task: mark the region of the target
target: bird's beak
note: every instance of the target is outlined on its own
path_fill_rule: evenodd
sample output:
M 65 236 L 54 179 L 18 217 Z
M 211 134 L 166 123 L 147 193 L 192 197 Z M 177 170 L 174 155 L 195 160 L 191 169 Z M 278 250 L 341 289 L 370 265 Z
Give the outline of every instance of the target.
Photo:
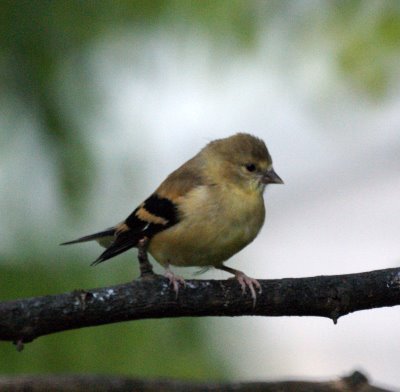
M 261 181 L 264 184 L 281 184 L 285 183 L 283 181 L 273 169 L 271 169 L 269 170 L 263 174 Z

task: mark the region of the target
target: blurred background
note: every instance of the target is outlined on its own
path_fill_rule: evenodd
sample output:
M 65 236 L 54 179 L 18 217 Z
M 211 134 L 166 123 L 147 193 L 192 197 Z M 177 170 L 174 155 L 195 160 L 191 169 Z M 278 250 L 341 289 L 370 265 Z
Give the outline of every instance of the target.
M 255 1 L 233 0 L 197 1 L 146 1 L 110 0 L 88 1 L 2 0 L 0 4 L 0 299 L 6 300 L 123 283 L 139 274 L 133 251 L 94 268 L 88 266 L 102 251 L 95 243 L 63 248 L 57 244 L 107 227 L 124 218 L 172 171 L 211 140 L 242 131 L 253 133 L 267 141 L 277 173 L 285 180 L 285 186 L 271 186 L 266 190 L 267 221 L 257 240 L 227 263 L 255 278 L 276 278 L 348 273 L 400 266 L 400 3 L 395 1 Z M 0 372 L 4 374 L 35 373 L 103 373 L 153 377 L 176 377 L 189 379 L 262 380 L 303 378 L 315 380 L 341 376 L 357 368 L 369 375 L 374 383 L 400 390 L 400 341 L 397 334 L 400 318 L 398 307 L 360 312 L 340 319 L 337 325 L 320 318 L 221 318 L 149 320 L 71 331 L 40 338 L 18 353 L 10 343 L 0 343 Z M 199 278 L 226 279 L 228 275 L 220 271 L 211 271 Z M 178 273 L 190 279 L 195 269 L 180 269 Z

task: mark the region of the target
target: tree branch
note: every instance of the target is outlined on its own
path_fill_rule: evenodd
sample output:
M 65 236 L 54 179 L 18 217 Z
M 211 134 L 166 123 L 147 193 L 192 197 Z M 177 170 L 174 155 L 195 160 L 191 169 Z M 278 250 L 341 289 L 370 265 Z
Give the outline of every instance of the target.
M 97 391 L 119 392 L 142 391 L 148 392 L 155 391 L 191 392 L 210 391 L 255 392 L 337 392 L 390 392 L 380 388 L 372 386 L 364 375 L 357 371 L 349 376 L 334 381 L 322 382 L 296 381 L 270 382 L 237 382 L 233 383 L 199 382 L 172 380 L 145 380 L 114 376 L 80 375 L 71 375 L 59 376 L 55 375 L 45 376 L 0 376 L 0 389 L 15 392 L 29 391 L 34 392 L 38 391 L 73 392 L 82 391 L 86 392 Z
M 355 311 L 396 305 L 400 305 L 400 268 L 395 268 L 354 274 L 273 280 L 260 280 L 263 292 L 258 295 L 255 307 L 249 293 L 242 295 L 238 282 L 234 280 L 188 280 L 185 287 L 180 289 L 178 299 L 166 279 L 157 275 L 149 276 L 126 284 L 90 290 L 79 290 L 59 295 L 38 297 L 0 303 L 0 340 L 14 341 L 21 349 L 23 344 L 44 335 L 72 329 L 131 320 L 155 318 L 193 316 L 240 316 L 247 315 L 270 316 L 318 316 L 331 318 L 335 323 L 339 317 Z

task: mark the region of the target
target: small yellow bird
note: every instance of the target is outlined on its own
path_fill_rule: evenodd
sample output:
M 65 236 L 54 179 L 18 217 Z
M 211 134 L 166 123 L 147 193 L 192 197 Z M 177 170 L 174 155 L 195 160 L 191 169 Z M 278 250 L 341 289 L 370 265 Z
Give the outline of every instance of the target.
M 264 142 L 258 138 L 246 133 L 239 133 L 229 137 L 212 141 L 208 144 L 195 156 L 169 175 L 149 198 L 141 204 L 122 222 L 103 231 L 61 244 L 63 245 L 95 240 L 107 249 L 92 264 L 97 264 L 135 247 L 149 252 L 165 269 L 165 273 L 176 293 L 185 280 L 171 272 L 170 265 L 212 267 L 234 274 L 244 292 L 248 286 L 254 301 L 256 297 L 255 286 L 261 293 L 261 286 L 257 280 L 249 277 L 242 272 L 226 266 L 223 263 L 255 239 L 264 222 L 265 212 L 263 193 L 266 185 L 272 183 L 279 184 L 284 183 L 273 169 L 271 157 Z

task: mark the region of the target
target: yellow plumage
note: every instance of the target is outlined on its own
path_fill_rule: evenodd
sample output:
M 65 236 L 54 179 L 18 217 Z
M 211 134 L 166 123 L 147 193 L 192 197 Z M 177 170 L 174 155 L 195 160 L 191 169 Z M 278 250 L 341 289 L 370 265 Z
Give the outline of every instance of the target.
M 239 189 L 219 185 L 213 186 L 204 185 L 194 188 L 177 203 L 182 219 L 180 223 L 155 235 L 150 241 L 148 251 L 163 266 L 170 264 L 180 266 L 219 266 L 226 260 L 239 251 L 256 237 L 264 221 L 265 211 L 261 192 L 244 192 Z

